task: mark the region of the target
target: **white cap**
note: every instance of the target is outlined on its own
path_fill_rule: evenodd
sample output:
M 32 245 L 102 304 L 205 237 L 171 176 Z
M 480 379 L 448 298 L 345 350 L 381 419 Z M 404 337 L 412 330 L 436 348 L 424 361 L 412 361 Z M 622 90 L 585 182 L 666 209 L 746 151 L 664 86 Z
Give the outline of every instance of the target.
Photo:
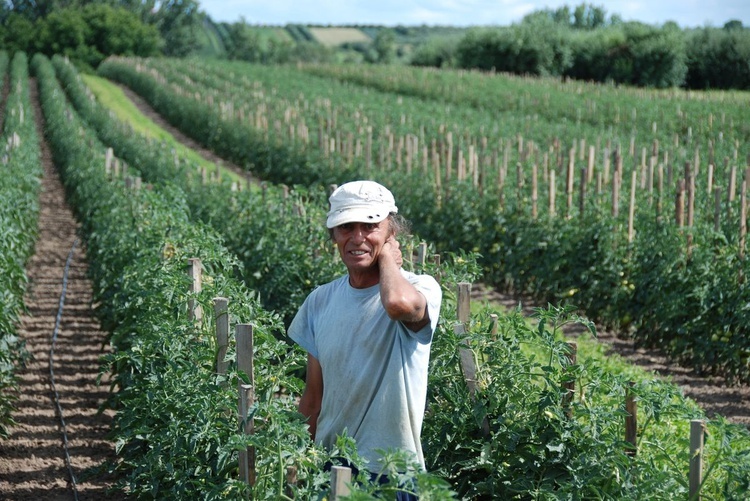
M 354 222 L 366 222 L 377 223 L 387 218 L 389 214 L 398 212 L 393 195 L 387 188 L 373 181 L 354 181 L 342 185 L 335 190 L 329 198 L 330 206 L 326 224 L 328 228 L 333 228 L 342 224 Z

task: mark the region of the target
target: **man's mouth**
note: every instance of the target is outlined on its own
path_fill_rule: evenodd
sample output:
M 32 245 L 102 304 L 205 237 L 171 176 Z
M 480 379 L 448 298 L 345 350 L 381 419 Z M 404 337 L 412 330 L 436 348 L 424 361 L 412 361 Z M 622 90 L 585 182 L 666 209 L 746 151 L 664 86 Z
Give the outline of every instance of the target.
M 357 256 L 363 255 L 367 254 L 367 252 L 363 250 L 354 250 L 350 251 L 350 254 Z

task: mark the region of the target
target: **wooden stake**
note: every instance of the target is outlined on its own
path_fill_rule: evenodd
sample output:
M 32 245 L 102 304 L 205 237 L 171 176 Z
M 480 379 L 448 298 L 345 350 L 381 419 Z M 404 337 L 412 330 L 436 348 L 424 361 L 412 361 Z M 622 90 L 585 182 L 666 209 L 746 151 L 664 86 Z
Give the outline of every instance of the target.
M 330 496 L 332 501 L 338 501 L 342 499 L 346 496 L 350 495 L 350 488 L 352 473 L 350 468 L 342 466 L 332 466 L 331 471 L 331 491 Z
M 254 392 L 253 385 L 247 384 L 240 384 L 239 391 L 239 411 L 241 427 L 245 435 L 252 435 L 254 432 L 254 425 L 251 410 L 254 404 Z M 256 478 L 255 465 L 255 452 L 254 447 L 248 447 L 247 449 L 239 451 L 239 476 L 241 481 L 245 482 L 251 486 L 255 485 Z
M 675 211 L 675 217 L 676 223 L 679 228 L 683 227 L 685 223 L 685 180 L 681 179 L 679 182 L 677 193 Z
M 562 404 L 566 411 L 568 418 L 572 417 L 572 411 L 569 405 L 572 403 L 575 392 L 575 379 L 573 378 L 571 373 L 577 361 L 577 343 L 573 342 L 567 343 L 569 350 L 566 354 L 569 364 L 563 371 L 567 379 L 563 384 L 563 387 L 565 391 Z
M 632 243 L 634 236 L 634 222 L 635 204 L 635 200 L 637 184 L 637 171 L 634 169 L 632 173 L 631 180 L 630 205 L 629 203 L 628 233 L 628 242 Z
M 555 179 L 556 175 L 554 169 L 551 169 L 549 173 L 549 216 L 554 217 L 556 213 L 555 203 L 556 187 L 556 183 Z
M 470 303 L 471 283 L 465 282 L 460 282 L 458 285 L 457 314 L 458 322 L 468 326 L 470 318 Z
M 228 347 L 229 327 L 228 298 L 217 297 L 213 299 L 214 305 L 217 345 L 216 368 L 217 374 L 226 374 L 229 363 L 225 359 Z
M 467 346 L 459 345 L 459 358 L 462 371 L 472 401 L 476 400 L 476 393 L 478 388 L 477 375 L 477 369 L 473 351 Z M 464 338 L 466 332 L 464 323 L 458 323 L 454 325 L 454 333 L 461 338 Z M 489 437 L 490 431 L 488 418 L 485 415 L 482 425 L 482 432 L 484 437 Z
M 721 200 L 721 191 L 720 187 L 715 187 L 714 190 L 714 231 L 718 232 L 720 229 L 720 222 Z
M 532 218 L 536 219 L 538 215 L 538 209 L 537 205 L 538 199 L 538 178 L 537 165 L 535 162 L 532 166 Z
M 692 501 L 700 501 L 700 490 L 702 482 L 703 462 L 703 452 L 705 429 L 705 424 L 703 420 L 691 420 L 690 425 L 690 452 L 689 475 L 689 499 Z
M 567 200 L 566 211 L 566 217 L 571 217 L 571 211 L 573 200 L 574 171 L 575 161 L 575 150 L 571 149 L 569 153 L 569 159 L 567 172 L 566 189 Z
M 632 389 L 634 386 L 634 382 L 629 382 L 626 390 L 625 405 L 626 416 L 625 421 L 625 441 L 630 444 L 631 448 L 626 451 L 627 455 L 634 456 L 637 454 L 637 404 Z
M 581 181 L 579 191 L 579 214 L 583 221 L 585 209 L 586 189 L 588 174 L 588 170 L 584 167 L 581 171 Z
M 744 180 L 742 184 L 740 206 L 740 230 L 739 253 L 740 261 L 744 260 L 745 254 L 745 243 L 747 232 L 747 180 Z
M 198 323 L 200 323 L 202 319 L 202 308 L 194 296 L 202 291 L 202 271 L 201 260 L 198 258 L 188 258 L 188 274 L 191 279 L 190 294 L 191 296 L 188 301 L 188 311 L 189 319 Z
M 621 181 L 619 176 L 616 171 L 612 181 L 612 214 L 613 218 L 617 218 L 619 214 L 619 193 Z
M 253 359 L 254 347 L 254 330 L 252 324 L 237 324 L 235 328 L 235 333 L 237 350 L 236 357 L 237 369 L 238 373 L 247 375 L 250 384 L 254 386 L 254 363 Z

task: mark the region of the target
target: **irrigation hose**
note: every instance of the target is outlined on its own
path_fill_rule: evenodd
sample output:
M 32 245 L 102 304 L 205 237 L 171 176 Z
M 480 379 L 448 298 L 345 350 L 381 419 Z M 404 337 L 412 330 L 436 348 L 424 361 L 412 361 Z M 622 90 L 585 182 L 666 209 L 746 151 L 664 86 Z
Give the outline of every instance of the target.
M 64 269 L 62 287 L 56 319 L 52 337 L 49 359 L 49 368 L 51 388 L 54 394 L 54 400 L 61 425 L 63 437 L 63 443 L 65 455 L 65 459 L 75 500 L 78 501 L 78 492 L 76 480 L 71 461 L 69 449 L 69 445 L 66 425 L 62 408 L 60 404 L 60 397 L 56 388 L 54 370 L 54 351 L 63 311 L 67 286 L 68 276 L 71 260 L 79 239 L 76 239 L 73 243 L 67 258 Z

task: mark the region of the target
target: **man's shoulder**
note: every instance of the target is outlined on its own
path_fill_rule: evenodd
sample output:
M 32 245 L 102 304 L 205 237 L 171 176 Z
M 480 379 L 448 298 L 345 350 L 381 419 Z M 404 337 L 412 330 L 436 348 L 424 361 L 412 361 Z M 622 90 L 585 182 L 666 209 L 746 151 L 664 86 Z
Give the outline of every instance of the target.
M 317 286 L 311 292 L 309 296 L 310 298 L 323 297 L 331 294 L 340 289 L 344 285 L 348 275 L 344 275 L 331 281 Z
M 434 277 L 424 274 L 417 274 L 410 271 L 404 270 L 402 267 L 401 273 L 409 282 L 415 285 L 420 285 L 439 288 L 439 284 L 437 282 Z

